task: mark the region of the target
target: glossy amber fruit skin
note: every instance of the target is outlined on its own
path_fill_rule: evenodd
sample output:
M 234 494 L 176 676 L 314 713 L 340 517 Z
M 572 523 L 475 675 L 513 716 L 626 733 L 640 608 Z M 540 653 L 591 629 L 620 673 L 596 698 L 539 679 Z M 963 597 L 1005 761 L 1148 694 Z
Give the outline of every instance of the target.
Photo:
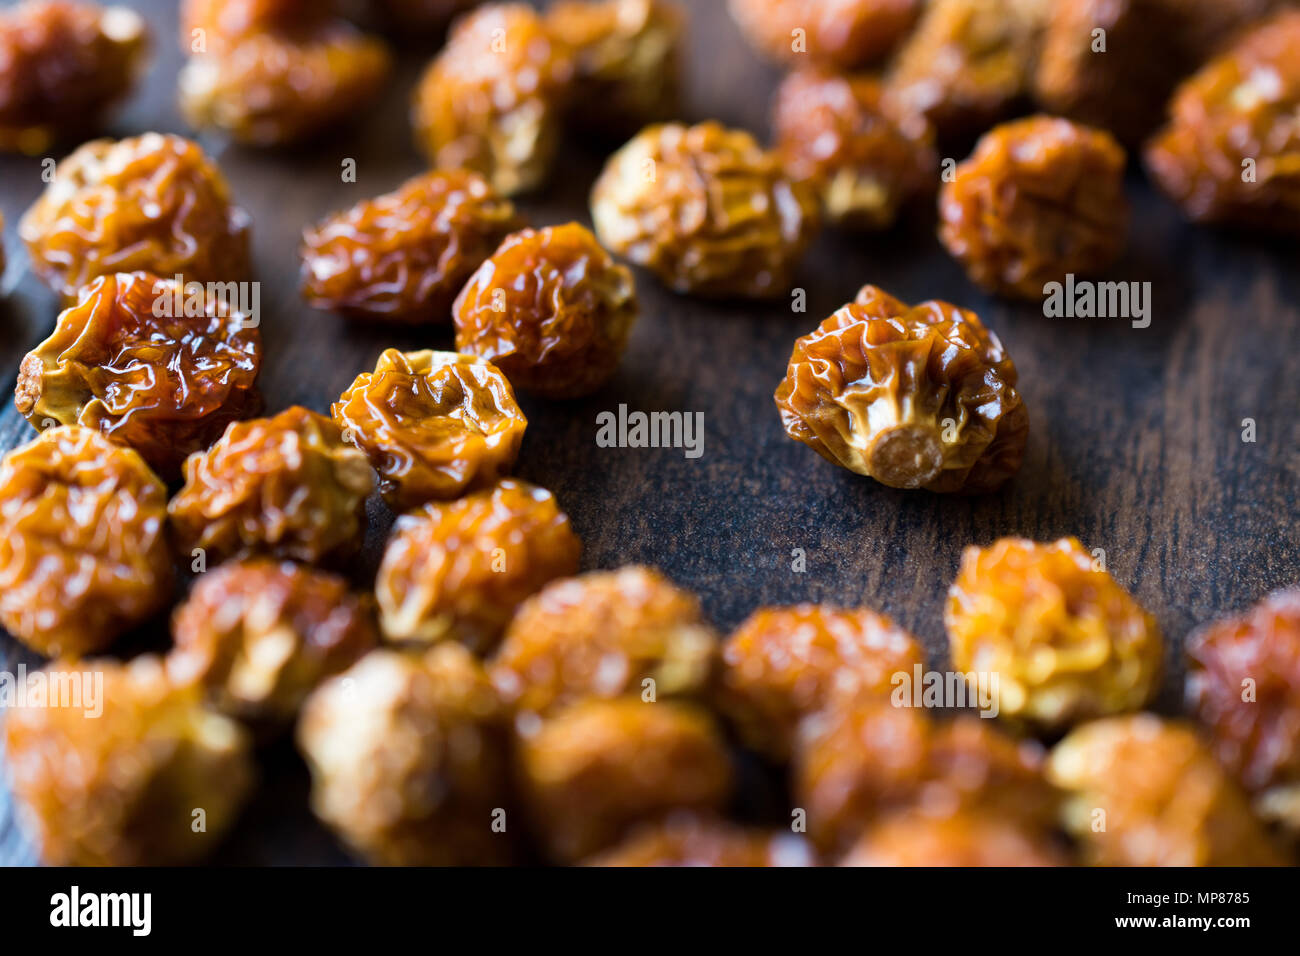
M 651 569 L 631 565 L 615 571 L 594 572 L 550 583 L 519 607 L 492 662 L 492 677 L 507 702 L 520 711 L 547 714 L 582 698 L 643 697 L 651 690 L 655 699 L 703 694 L 713 676 L 717 651 L 717 636 L 702 619 L 698 600 Z
M 1210 623 L 1190 635 L 1186 646 L 1190 666 L 1186 688 L 1188 705 L 1205 731 L 1216 758 L 1255 796 L 1257 811 L 1264 817 L 1276 818 L 1291 829 L 1300 830 L 1300 588 L 1274 593 L 1242 614 Z
M 612 700 L 589 699 L 573 705 L 520 735 L 516 748 L 516 772 L 520 798 L 535 838 L 545 855 L 555 863 L 574 863 L 614 844 L 629 828 L 676 810 L 721 811 L 731 794 L 734 775 L 720 734 L 706 712 L 687 704 L 624 698 Z
M 1049 544 L 1014 538 L 1002 538 L 985 548 L 969 547 L 963 552 L 960 570 L 949 592 L 944 615 L 955 669 L 999 674 L 1000 713 L 1046 729 L 1058 729 L 1082 719 L 1141 709 L 1158 690 L 1163 654 L 1162 636 L 1154 618 L 1115 582 L 1108 572 L 1094 568 L 1094 558 L 1076 538 L 1064 538 Z
M 9 710 L 5 724 L 7 769 L 44 863 L 53 866 L 116 866 L 173 865 L 198 861 L 214 847 L 231 825 L 253 785 L 254 771 L 248 736 L 235 722 L 203 705 L 198 687 L 171 684 L 160 659 L 144 655 L 125 665 L 108 659 L 83 662 L 57 661 L 48 670 L 71 678 L 79 670 L 102 680 L 102 714 L 75 707 L 19 707 Z M 204 811 L 204 829 L 195 828 L 195 809 Z
M 144 67 L 151 41 L 144 19 L 128 7 L 45 0 L 16 4 L 0 13 L 0 151 L 40 155 L 52 146 L 73 138 L 84 138 L 87 129 L 98 127 L 109 110 L 128 95 Z
M 416 141 L 433 166 L 440 168 L 466 168 L 483 174 L 498 192 L 508 196 L 538 188 L 548 176 L 555 154 L 574 70 L 571 51 L 547 30 L 540 14 L 520 3 L 491 3 L 468 13 L 454 23 L 446 45 L 426 70 L 415 89 L 412 117 Z
M 38 430 L 56 424 L 81 424 L 135 449 L 158 474 L 168 479 L 178 476 L 181 463 L 190 453 L 207 448 L 230 422 L 258 413 L 262 403 L 256 384 L 261 362 L 261 338 L 253 318 L 197 287 L 187 290 L 174 281 L 143 273 L 98 276 L 83 291 L 79 302 L 59 315 L 54 332 L 23 359 L 20 367 L 15 399 L 16 408 Z M 155 306 L 161 298 L 171 316 L 157 316 Z M 200 315 L 187 315 L 189 304 L 203 309 Z
M 779 762 L 788 758 L 800 719 L 822 707 L 832 693 L 851 691 L 876 692 L 886 699 L 893 688 L 893 676 L 901 671 L 911 676 L 915 665 L 926 663 L 923 650 L 914 637 L 887 618 L 865 608 L 845 609 L 804 603 L 796 606 L 760 608 L 744 621 L 723 646 L 718 693 L 718 708 L 729 718 L 748 747 Z
M 972 156 L 956 167 L 953 178 L 942 185 L 939 201 L 941 241 L 974 282 L 992 293 L 1014 298 L 1041 299 L 1046 283 L 1064 281 L 1067 274 L 1092 275 L 1103 271 L 1117 259 L 1125 246 L 1129 209 L 1123 190 L 1125 155 L 1123 148 L 1106 132 L 1042 114 L 998 126 L 981 137 Z
M 119 635 L 162 609 L 170 601 L 173 571 L 166 533 L 166 489 L 136 452 L 112 442 L 93 430 L 74 425 L 51 428 L 29 443 L 8 453 L 0 462 L 0 624 L 30 648 L 46 656 L 78 656 L 106 649 Z
M 375 586 L 384 634 L 390 640 L 430 643 L 456 639 L 482 654 L 494 647 L 518 605 L 553 579 L 577 574 L 582 545 L 550 491 L 508 478 L 489 488 L 450 502 L 429 504 L 398 518 L 384 553 Z
M 451 301 L 473 272 L 520 223 L 512 203 L 496 194 L 480 175 L 464 170 L 441 170 L 416 176 L 394 191 L 360 203 L 303 231 L 301 283 L 303 298 L 314 307 L 337 310 L 352 318 L 402 323 L 448 322 Z
M 791 72 L 778 88 L 774 105 L 773 126 L 777 152 L 787 172 L 796 179 L 812 182 L 818 190 L 826 219 L 836 225 L 868 229 L 885 229 L 893 224 L 903 206 L 933 190 L 938 179 L 932 129 L 923 116 L 901 114 L 884 104 L 881 84 L 874 77 L 843 75 L 815 68 Z
M 674 291 L 704 295 L 761 298 L 783 295 L 790 288 L 797 264 L 819 225 L 819 199 L 813 185 L 789 178 L 774 153 L 764 150 L 750 134 L 711 121 L 688 127 L 677 123 L 648 126 L 617 151 L 607 162 L 591 193 L 591 211 L 597 234 L 608 249 L 649 270 Z
M 1017 389 L 1018 371 L 995 334 L 985 328 L 974 313 L 937 300 L 909 306 L 872 285 L 862 287 L 854 301 L 840 308 L 813 332 L 796 340 L 786 374 L 773 396 L 788 436 L 813 448 L 827 460 L 891 486 L 943 492 L 987 493 L 997 489 L 1020 468 L 1028 432 L 1028 416 Z
M 792 833 L 771 832 L 743 827 L 709 816 L 683 812 L 673 814 L 661 821 L 638 827 L 621 843 L 585 861 L 584 865 L 603 867 L 801 867 L 816 865 L 814 855 L 804 839 Z
M 475 356 L 429 351 L 403 353 L 391 348 L 382 354 L 373 373 L 362 373 L 332 407 L 333 420 L 343 431 L 344 440 L 362 449 L 380 476 L 379 489 L 394 510 L 407 510 L 434 499 L 448 499 L 491 484 L 513 467 L 527 423 L 507 379 L 497 367 Z
M 870 65 L 884 57 L 911 28 L 922 6 L 921 0 L 728 0 L 731 15 L 751 45 L 762 54 L 777 63 L 797 63 L 809 59 L 843 69 L 851 69 Z M 796 50 L 794 31 L 800 31 L 801 46 Z
M 296 738 L 312 774 L 311 808 L 363 860 L 386 866 L 476 866 L 509 864 L 515 853 L 508 802 L 509 772 L 503 711 L 479 663 L 460 645 L 442 644 L 422 656 L 379 650 L 368 655 L 344 673 L 324 683 L 306 700 Z M 493 820 L 505 813 L 506 832 L 495 832 Z
M 257 726 L 275 730 L 290 723 L 307 695 L 321 681 L 345 669 L 378 643 L 372 608 L 350 592 L 347 582 L 338 576 L 290 563 L 258 559 L 226 563 L 199 576 L 188 597 L 173 614 L 174 645 L 166 661 L 173 680 L 199 682 L 214 705 L 225 714 Z
M 840 866 L 863 867 L 1049 867 L 1069 865 L 1068 857 L 1046 837 L 1014 823 L 1000 814 L 966 810 L 947 813 L 908 812 L 893 816 L 868 830 L 840 862 Z
M 231 193 L 222 173 L 194 142 L 175 135 L 148 133 L 121 141 L 99 140 L 84 144 L 58 164 L 55 179 L 22 218 L 18 229 L 29 253 L 33 270 L 70 305 L 75 305 L 81 288 L 97 276 L 122 272 L 145 271 L 168 279 L 182 274 L 186 282 L 232 282 L 245 280 L 249 273 L 248 214 L 232 204 Z
M 1246 796 L 1214 759 L 1190 727 L 1145 713 L 1093 721 L 1075 729 L 1052 749 L 1047 768 L 1048 777 L 1068 795 L 1062 807 L 1062 824 L 1080 843 L 1085 862 L 1100 866 L 1245 866 L 1278 865 L 1281 861 L 1259 822 L 1252 816 Z
M 357 551 L 365 528 L 365 501 L 374 483 L 366 456 L 344 441 L 336 424 L 320 415 L 295 405 L 275 416 L 233 423 L 210 449 L 190 455 L 184 466 L 184 485 L 167 506 L 174 540 L 180 553 L 188 559 L 201 549 L 208 567 L 232 558 L 260 556 L 290 559 L 312 564 L 340 561 Z
M 588 230 L 574 222 L 538 230 L 526 229 L 509 236 L 468 281 L 453 305 L 457 350 L 487 359 L 502 370 L 516 386 L 549 398 L 571 398 L 590 394 L 614 375 L 639 311 L 631 271 L 614 261 Z

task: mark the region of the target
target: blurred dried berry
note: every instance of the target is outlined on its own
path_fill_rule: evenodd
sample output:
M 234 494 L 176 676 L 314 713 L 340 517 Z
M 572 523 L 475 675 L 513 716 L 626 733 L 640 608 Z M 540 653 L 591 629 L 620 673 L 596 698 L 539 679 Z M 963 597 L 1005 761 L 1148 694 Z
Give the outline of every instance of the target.
M 885 56 L 912 27 L 922 6 L 922 0 L 729 0 L 730 13 L 746 38 L 756 50 L 777 63 L 792 63 L 805 58 L 846 69 L 870 65 Z
M 815 865 L 814 855 L 804 839 L 792 833 L 771 832 L 740 827 L 717 818 L 690 813 L 674 813 L 661 822 L 636 827 L 628 838 L 611 849 L 587 860 L 584 865 L 602 867 L 803 867 Z
M 913 812 L 896 815 L 869 829 L 840 862 L 841 866 L 864 867 L 1044 867 L 1068 865 L 1068 858 L 1045 837 L 1016 824 L 997 814 L 960 810 L 947 814 L 933 815 Z
M 52 428 L 0 459 L 0 624 L 26 645 L 46 656 L 78 656 L 107 648 L 117 636 L 164 608 L 171 598 L 173 571 L 166 535 L 166 489 L 136 452 L 108 440 L 97 432 L 77 425 Z
M 585 227 L 572 223 L 537 230 L 527 229 L 509 236 L 469 279 L 453 305 L 457 350 L 492 361 L 519 387 L 550 398 L 570 398 L 590 394 L 614 375 L 638 313 L 634 282 L 630 270 L 614 261 Z

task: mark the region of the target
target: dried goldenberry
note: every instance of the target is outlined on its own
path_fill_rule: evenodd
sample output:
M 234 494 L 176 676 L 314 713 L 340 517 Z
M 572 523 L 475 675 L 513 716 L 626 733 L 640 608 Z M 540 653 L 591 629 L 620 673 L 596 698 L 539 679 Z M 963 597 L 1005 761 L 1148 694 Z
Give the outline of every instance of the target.
M 93 687 L 97 702 L 83 696 L 84 706 L 16 707 L 8 710 L 5 725 L 7 769 L 44 864 L 57 866 L 114 866 L 173 865 L 202 859 L 228 830 L 252 786 L 254 774 L 247 734 L 236 723 L 203 705 L 198 687 L 170 683 L 160 659 L 145 655 L 125 665 L 109 660 L 53 663 L 41 676 L 74 688 Z
M 1246 866 L 1275 865 L 1281 862 L 1258 821 L 1252 816 L 1246 796 L 1218 764 L 1191 729 L 1146 713 L 1094 721 L 1077 728 L 1054 747 L 1046 767 L 1050 780 L 1068 793 L 1062 811 L 1065 828 L 1080 841 L 1085 860 L 1099 866 Z
M 675 291 L 718 296 L 773 297 L 788 291 L 796 266 L 816 230 L 819 216 L 817 193 L 811 184 L 790 179 L 775 154 L 762 149 L 750 134 L 711 121 L 689 127 L 674 123 L 647 127 L 611 156 L 591 192 L 591 212 L 601 243 L 634 263 L 650 270 Z
M 397 641 L 435 642 L 446 639 L 459 640 L 480 653 L 492 649 L 519 604 L 552 579 L 576 574 L 582 545 L 550 491 L 507 478 L 492 487 L 446 503 L 430 504 L 398 518 L 386 547 L 375 585 L 385 637 Z
M 190 455 L 184 466 L 185 484 L 167 506 L 176 544 L 185 556 L 202 553 L 205 563 L 214 565 L 232 557 L 267 556 L 314 563 L 343 559 L 358 550 L 365 525 L 365 500 L 374 483 L 366 456 L 343 440 L 339 428 L 327 418 L 295 405 L 273 417 L 233 423 L 210 449 Z
M 499 865 L 510 862 L 515 852 L 507 812 L 509 774 L 504 723 L 499 701 L 477 661 L 460 645 L 442 644 L 422 656 L 377 650 L 315 691 L 305 704 L 297 732 L 298 745 L 312 772 L 311 806 L 315 814 L 363 858 L 378 865 L 431 866 Z
M 472 276 L 453 304 L 457 350 L 492 361 L 519 387 L 550 398 L 568 398 L 590 394 L 614 375 L 638 313 L 632 272 L 614 261 L 588 230 L 576 223 L 535 230 L 527 229 L 509 236 Z
M 507 701 L 523 712 L 549 713 L 566 704 L 587 697 L 613 698 L 628 695 L 657 699 L 702 694 L 712 677 L 717 650 L 716 635 L 702 619 L 698 600 L 650 569 L 631 566 L 610 572 L 597 572 L 553 582 L 520 606 L 493 661 L 492 677 Z
M 749 747 L 777 760 L 787 759 L 799 721 L 822 706 L 831 693 L 860 690 L 888 696 L 899 671 L 911 675 L 915 665 L 925 665 L 924 653 L 916 639 L 887 618 L 866 609 L 840 609 L 812 604 L 789 607 L 760 608 L 741 624 L 723 647 L 718 703 Z
M 586 861 L 584 865 L 602 867 L 802 867 L 815 865 L 814 855 L 804 838 L 791 833 L 770 832 L 740 827 L 712 817 L 684 812 L 672 814 L 663 821 L 638 827 L 620 844 Z
M 305 301 L 318 308 L 339 310 L 350 317 L 406 323 L 447 322 L 452 301 L 467 279 L 509 233 L 520 226 L 512 203 L 496 195 L 483 177 L 462 169 L 429 172 L 407 181 L 396 191 L 362 202 L 303 231 L 302 293 Z
M 963 552 L 959 574 L 950 589 L 944 613 L 953 662 L 958 671 L 998 674 L 1000 712 L 1045 728 L 1060 728 L 1080 719 L 1139 709 L 1151 699 L 1158 687 L 1163 650 L 1160 632 L 1155 620 L 1102 569 L 1076 538 L 1065 538 L 1051 544 L 1004 537 L 986 548 L 970 547 Z
M 308 693 L 324 679 L 346 669 L 378 642 L 372 609 L 351 593 L 344 578 L 285 562 L 253 560 L 228 563 L 202 574 L 173 618 L 174 647 L 167 659 L 169 671 L 176 681 L 196 681 L 204 687 L 216 707 L 230 716 L 273 729 L 291 722 Z
M 847 69 L 868 66 L 885 56 L 911 28 L 922 6 L 922 0 L 728 0 L 731 14 L 745 36 L 759 52 L 778 63 L 791 63 L 806 58 Z
M 722 738 L 706 713 L 686 704 L 625 699 L 582 701 L 522 733 L 517 743 L 517 778 L 521 802 L 534 834 L 547 856 L 557 863 L 573 863 L 614 844 L 629 828 L 676 810 L 720 811 L 732 793 L 733 773 Z
M 53 427 L 0 460 L 0 623 L 26 645 L 47 656 L 78 656 L 107 648 L 117 636 L 161 610 L 170 600 L 173 572 L 166 534 L 166 489 L 136 452 L 108 440 L 96 431 L 78 426 Z
M 207 448 L 230 422 L 259 412 L 262 402 L 256 385 L 261 359 L 261 341 L 255 319 L 196 284 L 189 287 L 145 273 L 101 275 L 83 290 L 79 303 L 60 314 L 54 332 L 22 360 L 14 405 L 37 429 L 56 424 L 81 424 L 133 448 L 164 478 L 176 477 L 186 455 Z
M 1046 283 L 1063 281 L 1068 274 L 1092 275 L 1106 269 L 1124 248 L 1129 208 L 1123 192 L 1125 152 L 1108 133 L 1048 116 L 1035 116 L 998 126 L 982 137 L 971 157 L 957 166 L 953 178 L 942 186 L 939 202 L 941 242 L 978 285 L 996 294 L 1029 299 L 1042 297 Z
M 1027 830 L 997 814 L 960 810 L 950 813 L 929 814 L 914 812 L 893 816 L 867 831 L 840 863 L 842 867 L 1036 867 L 1068 865 L 1068 859 L 1047 837 Z
M 893 487 L 976 493 L 992 492 L 1019 470 L 1028 433 L 1028 416 L 1016 387 L 1017 371 L 995 334 L 986 329 L 975 314 L 939 300 L 909 306 L 873 286 L 864 286 L 854 301 L 840 308 L 814 331 L 796 341 L 785 378 L 776 390 L 775 400 L 787 433 L 830 461 Z
M 229 188 L 221 172 L 194 142 L 178 136 L 149 133 L 122 141 L 100 140 L 85 144 L 57 165 L 55 179 L 20 221 L 19 232 L 28 249 L 34 271 L 70 305 L 75 304 L 81 288 L 97 276 L 123 272 L 143 271 L 169 278 L 182 275 L 185 281 L 229 283 L 246 279 L 249 271 L 248 215 L 232 203 Z
M 394 510 L 405 510 L 434 499 L 455 498 L 469 490 L 489 486 L 513 466 L 527 423 L 508 380 L 497 367 L 475 356 L 429 351 L 402 353 L 391 348 L 382 354 L 373 373 L 362 373 L 333 406 L 332 413 L 346 440 L 362 449 L 380 476 L 380 490 Z

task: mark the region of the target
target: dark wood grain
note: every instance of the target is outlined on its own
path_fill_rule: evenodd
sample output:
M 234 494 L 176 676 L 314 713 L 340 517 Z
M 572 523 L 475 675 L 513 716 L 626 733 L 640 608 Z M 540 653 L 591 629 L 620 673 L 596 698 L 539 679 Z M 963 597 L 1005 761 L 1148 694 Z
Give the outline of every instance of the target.
M 560 405 L 522 399 L 531 422 L 517 471 L 556 492 L 584 541 L 587 569 L 645 561 L 697 592 L 719 628 L 730 628 L 758 604 L 812 600 L 869 605 L 888 612 L 922 637 L 936 666 L 946 659 L 941 607 L 963 546 L 1011 533 L 1045 540 L 1069 533 L 1106 552 L 1110 572 L 1156 615 L 1168 639 L 1169 676 L 1159 707 L 1176 710 L 1181 682 L 1180 645 L 1192 626 L 1300 579 L 1297 492 L 1300 488 L 1300 292 L 1296 246 L 1192 228 L 1135 173 L 1129 187 L 1136 214 L 1128 253 L 1112 277 L 1153 283 L 1153 322 L 1140 330 L 1122 320 L 1046 319 L 1039 308 L 1006 305 L 978 293 L 938 245 L 931 213 L 883 237 L 827 234 L 816 243 L 798 281 L 807 292 L 807 313 L 794 313 L 787 299 L 764 304 L 703 302 L 668 294 L 645 274 L 638 276 L 643 313 L 618 377 L 596 397 Z M 870 280 L 908 301 L 942 297 L 974 309 L 997 331 L 1018 364 L 1033 429 L 1023 471 L 1001 494 L 977 499 L 895 491 L 837 469 L 783 435 L 771 398 L 794 341 Z M 449 347 L 449 329 L 395 332 L 354 326 L 303 306 L 296 293 L 296 240 L 302 224 L 393 186 L 422 167 L 409 142 L 406 108 L 410 83 L 429 51 L 414 51 L 380 109 L 324 144 L 290 152 L 255 152 L 204 140 L 252 215 L 266 350 L 263 385 L 271 409 L 297 402 L 321 411 L 386 346 Z M 719 2 L 692 2 L 687 119 L 715 117 L 765 134 L 768 99 L 777 77 L 745 48 Z M 305 811 L 305 774 L 288 744 L 264 754 L 264 788 L 219 860 L 244 863 L 335 862 L 344 859 Z M 0 157 L 0 200 L 10 261 L 0 299 L 0 386 L 11 389 L 19 357 L 46 333 L 56 314 L 55 299 L 29 274 L 13 226 L 41 188 L 37 161 Z M 704 456 L 689 461 L 679 451 L 602 449 L 596 446 L 596 415 L 624 403 L 634 409 L 705 413 Z M 110 131 L 118 136 L 155 128 L 183 132 L 171 101 L 176 68 L 174 3 L 141 1 L 162 42 L 147 84 Z M 520 203 L 533 222 L 589 221 L 585 197 L 604 157 L 599 149 L 569 145 L 549 189 Z M 33 859 L 0 796 L 0 864 Z M 391 517 L 377 500 L 360 584 L 367 582 Z M 10 403 L 0 415 L 0 450 L 31 437 Z M 37 660 L 0 634 L 0 669 Z M 338 171 L 345 156 L 357 159 L 358 181 L 344 185 Z M 1256 420 L 1257 442 L 1240 440 L 1244 418 Z M 806 551 L 807 572 L 792 571 L 791 551 Z M 139 639 L 146 647 L 166 639 L 161 627 Z

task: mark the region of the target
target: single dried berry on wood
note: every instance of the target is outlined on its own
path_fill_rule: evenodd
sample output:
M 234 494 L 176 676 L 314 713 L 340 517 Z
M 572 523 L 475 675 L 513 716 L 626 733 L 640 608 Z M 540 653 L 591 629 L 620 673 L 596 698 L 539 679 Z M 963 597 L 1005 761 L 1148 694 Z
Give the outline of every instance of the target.
M 175 478 L 186 455 L 207 448 L 230 422 L 258 412 L 262 405 L 256 382 L 261 360 L 261 340 L 254 319 L 198 285 L 185 287 L 174 281 L 141 272 L 100 276 L 84 289 L 78 303 L 60 314 L 53 333 L 24 358 L 20 366 L 14 405 L 38 429 L 54 424 L 81 424 L 135 449 L 164 478 Z
M 787 433 L 830 461 L 894 487 L 981 493 L 993 491 L 1019 470 L 1028 433 L 1028 416 L 1016 387 L 1017 371 L 995 334 L 986 329 L 975 314 L 939 300 L 909 306 L 873 286 L 863 286 L 856 299 L 822 322 L 818 329 L 796 341 L 786 373 L 774 396 Z
M 510 236 L 472 276 L 453 304 L 457 350 L 492 361 L 519 387 L 550 398 L 569 398 L 590 394 L 614 375 L 638 313 L 634 282 L 630 270 L 614 261 L 589 231 L 575 222 L 538 230 L 526 229 Z
M 1192 634 L 1187 643 L 1190 670 L 1187 681 L 1187 702 L 1207 734 L 1215 756 L 1256 798 L 1256 809 L 1263 817 L 1280 819 L 1287 827 L 1300 831 L 1300 588 L 1272 594 L 1243 614 L 1211 623 Z
M 211 850 L 230 827 L 252 786 L 254 775 L 248 737 L 238 724 L 203 705 L 198 687 L 172 684 L 160 659 L 144 655 L 125 665 L 111 660 L 53 663 L 43 675 L 50 686 L 61 679 L 78 689 L 94 682 L 101 688 L 98 704 L 83 698 L 82 706 L 15 707 L 8 711 L 5 725 L 7 770 L 45 864 L 56 866 L 112 866 L 175 865 L 199 860 Z M 194 825 L 201 809 L 204 826 Z
M 702 619 L 698 600 L 649 568 L 631 566 L 610 572 L 595 572 L 551 583 L 520 606 L 493 661 L 493 679 L 507 701 L 522 712 L 549 713 L 566 704 L 587 697 L 649 696 L 654 699 L 702 694 L 712 677 L 717 653 L 717 636 Z
M 417 143 L 434 166 L 442 168 L 467 168 L 483 174 L 500 193 L 512 195 L 539 187 L 549 174 L 555 153 L 573 72 L 571 53 L 561 40 L 547 31 L 543 19 L 531 8 L 519 3 L 492 3 L 465 15 L 453 26 L 447 44 L 422 76 L 414 93 L 413 118 Z
M 804 839 L 792 833 L 771 832 L 741 827 L 713 817 L 689 813 L 675 813 L 662 821 L 638 827 L 625 840 L 614 847 L 587 860 L 584 865 L 602 867 L 801 867 L 815 865 L 814 855 Z
M 552 579 L 576 574 L 582 545 L 550 491 L 507 478 L 492 487 L 446 503 L 430 504 L 398 518 L 384 552 L 375 587 L 385 637 L 395 641 L 435 642 L 446 639 L 457 640 L 482 653 L 493 648 L 518 605 Z
M 85 144 L 57 165 L 55 179 L 20 221 L 19 231 L 30 255 L 33 270 L 70 305 L 75 304 L 82 287 L 97 276 L 122 272 L 144 271 L 168 278 L 181 274 L 187 282 L 232 282 L 244 280 L 249 272 L 249 217 L 233 204 L 225 177 L 194 142 L 178 136 L 148 133 L 121 141 L 99 140 Z
M 329 217 L 303 232 L 301 283 L 303 298 L 314 307 L 337 310 L 351 317 L 406 323 L 447 322 L 452 300 L 468 278 L 509 233 L 521 226 L 512 203 L 498 196 L 481 176 L 462 169 L 429 172 L 407 181 L 394 192 L 363 201 L 348 210 Z
M 941 242 L 978 285 L 997 294 L 1028 299 L 1041 298 L 1046 283 L 1064 281 L 1068 274 L 1092 275 L 1107 268 L 1124 249 L 1128 220 L 1128 205 L 1123 192 L 1125 152 L 1108 133 L 1052 117 L 1036 116 L 997 126 L 981 138 L 972 156 L 957 166 L 953 178 L 942 186 L 939 202 Z
M 748 41 L 762 54 L 779 63 L 795 63 L 805 58 L 847 69 L 867 66 L 883 58 L 911 28 L 922 6 L 921 0 L 728 0 L 731 14 Z
M 718 703 L 749 747 L 778 761 L 788 758 L 799 720 L 820 708 L 832 693 L 860 690 L 888 697 L 893 687 L 893 676 L 901 671 L 911 676 L 915 665 L 924 665 L 924 652 L 915 638 L 885 617 L 866 609 L 843 609 L 807 604 L 759 609 L 740 625 L 723 647 Z
M 1001 713 L 1051 730 L 1082 719 L 1142 708 L 1158 689 L 1163 650 L 1157 622 L 1103 570 L 1095 568 L 1093 556 L 1074 537 L 1047 544 L 1005 537 L 986 548 L 968 547 L 963 553 L 960 571 L 949 592 L 944 616 L 956 670 L 998 674 Z
M 586 699 L 529 729 L 517 740 L 517 777 L 520 799 L 535 836 L 548 857 L 558 863 L 574 863 L 615 843 L 629 828 L 676 810 L 721 811 L 732 791 L 733 774 L 724 742 L 707 713 L 687 704 L 624 698 L 613 700 Z
M 718 296 L 773 297 L 788 291 L 795 269 L 818 224 L 819 202 L 813 185 L 790 179 L 775 154 L 764 150 L 750 134 L 711 121 L 688 127 L 676 123 L 647 127 L 609 158 L 591 193 L 591 208 L 597 233 L 605 246 L 651 271 L 675 291 Z
M 310 691 L 324 679 L 347 668 L 378 642 L 372 608 L 350 593 L 345 579 L 289 563 L 256 560 L 228 563 L 200 575 L 188 597 L 173 615 L 174 647 L 166 660 L 173 680 L 200 683 L 217 708 L 231 716 L 273 729 L 289 723 Z
M 20 3 L 0 12 L 0 151 L 15 151 L 37 156 L 53 145 L 75 137 L 83 140 L 87 131 L 98 126 L 109 109 L 129 94 L 144 66 L 150 44 L 150 34 L 143 18 L 128 7 L 53 0 Z
M 295 405 L 273 417 L 233 423 L 210 449 L 190 455 L 184 466 L 185 484 L 167 507 L 176 544 L 184 557 L 202 552 L 208 566 L 233 557 L 272 556 L 314 564 L 346 558 L 358 549 L 365 525 L 365 500 L 374 483 L 366 456 L 343 440 L 339 428 L 325 417 Z
M 1047 768 L 1049 778 L 1069 794 L 1063 805 L 1062 820 L 1067 830 L 1079 840 L 1086 861 L 1097 866 L 1244 866 L 1277 865 L 1281 862 L 1260 823 L 1252 816 L 1246 796 L 1219 765 L 1190 728 L 1146 713 L 1094 721 L 1074 730 L 1052 749 Z
M 77 425 L 52 428 L 0 460 L 0 624 L 26 645 L 46 656 L 78 656 L 107 648 L 117 636 L 161 610 L 170 601 L 173 571 L 166 533 L 166 489 L 136 452 L 108 440 L 98 432 Z
M 527 423 L 508 380 L 496 366 L 475 356 L 431 351 L 403 353 L 391 348 L 382 354 L 373 373 L 362 373 L 333 406 L 332 413 L 346 441 L 362 449 L 380 476 L 380 490 L 392 508 L 402 511 L 435 499 L 454 498 L 472 489 L 489 486 L 513 466 Z
M 896 815 L 869 829 L 840 862 L 841 866 L 864 867 L 1044 867 L 1068 865 L 1068 858 L 1044 835 L 1030 831 L 998 814 L 958 810 L 951 813 L 930 814 L 914 812 Z
M 898 113 L 883 102 L 880 82 L 869 76 L 844 76 L 824 70 L 805 69 L 786 76 L 776 95 L 773 124 L 778 154 L 787 172 L 796 179 L 810 181 L 817 187 L 827 219 L 839 225 L 881 230 L 893 224 L 902 206 L 932 190 L 937 180 L 937 161 L 933 148 L 933 131 L 923 116 Z
M 460 645 L 441 644 L 422 657 L 379 649 L 319 688 L 307 699 L 297 731 L 298 745 L 312 772 L 312 811 L 363 858 L 378 865 L 429 866 L 500 865 L 514 856 L 513 827 L 508 816 L 509 771 L 502 708 L 479 663 Z

